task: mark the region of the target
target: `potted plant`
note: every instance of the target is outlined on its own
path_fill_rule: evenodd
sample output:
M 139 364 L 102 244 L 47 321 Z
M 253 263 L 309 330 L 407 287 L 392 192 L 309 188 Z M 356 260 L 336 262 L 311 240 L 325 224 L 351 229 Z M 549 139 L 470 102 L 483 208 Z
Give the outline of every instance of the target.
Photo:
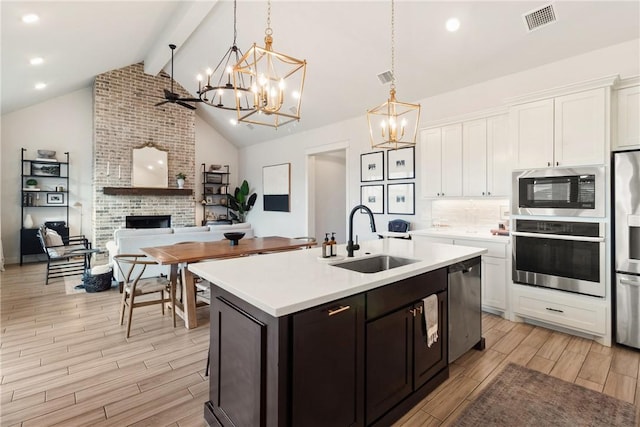
M 231 218 L 241 223 L 245 222 L 247 213 L 251 210 L 255 203 L 258 195 L 255 193 L 250 194 L 249 184 L 245 179 L 242 183 L 241 187 L 236 187 L 233 195 L 229 195 L 229 207 L 233 210 L 230 213 Z
M 27 179 L 26 182 L 27 188 L 31 189 L 35 189 L 37 185 L 37 180 L 30 178 L 31 179 Z
M 181 172 L 176 175 L 178 188 L 181 189 L 184 187 L 185 179 L 186 181 L 186 175 L 183 173 Z

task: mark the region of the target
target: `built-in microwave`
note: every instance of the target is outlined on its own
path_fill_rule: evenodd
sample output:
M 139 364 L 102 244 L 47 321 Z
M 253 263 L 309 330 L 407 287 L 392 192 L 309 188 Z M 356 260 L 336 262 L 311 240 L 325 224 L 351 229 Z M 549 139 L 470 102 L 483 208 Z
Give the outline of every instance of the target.
M 605 217 L 605 171 L 603 166 L 595 166 L 591 167 L 559 168 L 524 170 L 513 172 L 513 184 L 512 213 L 518 215 L 539 215 L 601 217 Z

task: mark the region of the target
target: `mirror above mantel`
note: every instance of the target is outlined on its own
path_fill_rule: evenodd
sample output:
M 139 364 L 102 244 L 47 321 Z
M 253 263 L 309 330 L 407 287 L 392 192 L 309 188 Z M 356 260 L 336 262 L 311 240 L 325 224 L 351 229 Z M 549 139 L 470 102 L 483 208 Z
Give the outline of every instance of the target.
M 142 146 L 132 150 L 132 187 L 157 188 L 168 188 L 168 151 L 157 148 L 151 141 Z
M 104 187 L 103 192 L 107 195 L 155 196 L 193 196 L 193 189 L 168 188 L 168 151 L 157 147 L 150 141 L 145 144 L 132 150 L 132 168 L 131 187 Z

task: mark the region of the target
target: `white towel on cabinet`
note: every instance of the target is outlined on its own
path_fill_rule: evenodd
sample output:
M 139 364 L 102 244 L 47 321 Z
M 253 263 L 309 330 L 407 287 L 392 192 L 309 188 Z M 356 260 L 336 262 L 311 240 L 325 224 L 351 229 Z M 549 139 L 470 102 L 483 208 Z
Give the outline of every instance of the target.
M 439 316 L 438 311 L 438 299 L 436 293 L 423 299 L 423 312 L 426 329 L 426 342 L 428 347 L 431 347 L 438 339 L 438 320 Z

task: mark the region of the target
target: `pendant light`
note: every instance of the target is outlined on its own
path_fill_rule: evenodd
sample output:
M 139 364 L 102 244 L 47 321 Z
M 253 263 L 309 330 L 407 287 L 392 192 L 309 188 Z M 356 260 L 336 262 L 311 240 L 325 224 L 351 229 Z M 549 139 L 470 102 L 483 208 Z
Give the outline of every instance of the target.
M 255 42 L 233 69 L 234 86 L 238 84 L 237 80 L 243 77 L 251 83 L 250 89 L 253 105 L 250 111 L 237 110 L 239 122 L 270 126 L 275 128 L 300 119 L 300 109 L 306 71 L 306 60 L 300 60 L 272 50 L 273 41 L 271 23 L 271 0 L 268 0 L 267 28 L 265 30 L 265 47 L 258 47 Z M 241 92 L 236 88 L 236 93 Z
M 243 54 L 236 44 L 237 35 L 236 22 L 237 5 L 235 0 L 233 2 L 234 11 L 233 26 L 234 32 L 232 45 L 221 59 L 214 70 L 208 69 L 206 73 L 207 77 L 206 83 L 203 83 L 202 75 L 198 75 L 198 95 L 201 101 L 210 106 L 226 110 L 249 111 L 253 109 L 253 100 L 249 89 L 250 85 L 245 80 L 244 75 L 236 76 L 233 70 L 235 65 L 239 63 Z
M 420 104 L 413 104 L 397 101 L 396 97 L 395 62 L 395 9 L 394 0 L 391 0 L 391 81 L 390 92 L 388 100 L 382 104 L 367 111 L 367 116 L 369 127 L 371 146 L 375 149 L 383 148 L 388 149 L 395 149 L 415 146 L 420 113 Z

